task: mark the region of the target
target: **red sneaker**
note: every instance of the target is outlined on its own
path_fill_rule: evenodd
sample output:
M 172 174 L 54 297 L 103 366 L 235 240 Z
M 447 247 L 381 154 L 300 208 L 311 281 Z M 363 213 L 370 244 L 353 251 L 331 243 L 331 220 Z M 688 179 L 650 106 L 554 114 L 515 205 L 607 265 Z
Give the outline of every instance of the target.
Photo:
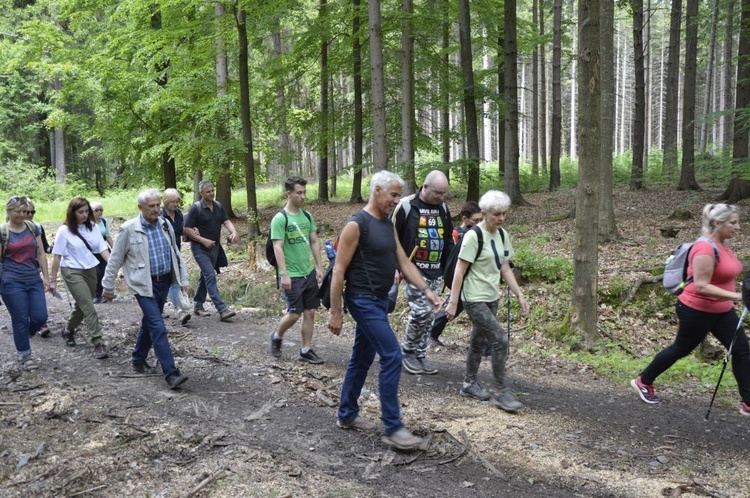
M 661 398 L 655 394 L 654 387 L 653 385 L 648 385 L 643 383 L 640 376 L 639 376 L 631 381 L 631 385 L 635 391 L 639 394 L 640 398 L 646 403 L 651 404 L 655 404 L 660 402 Z

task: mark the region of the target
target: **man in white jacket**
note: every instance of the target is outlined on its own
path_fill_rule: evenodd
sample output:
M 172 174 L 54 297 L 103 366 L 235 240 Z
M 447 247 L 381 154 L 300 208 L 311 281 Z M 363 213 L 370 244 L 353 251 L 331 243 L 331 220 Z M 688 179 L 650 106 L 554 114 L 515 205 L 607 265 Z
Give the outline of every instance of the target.
M 146 362 L 149 351 L 153 346 L 155 356 L 161 365 L 164 377 L 171 390 L 188 380 L 175 365 L 162 315 L 163 308 L 172 283 L 177 283 L 187 292 L 189 283 L 187 271 L 176 243 L 175 235 L 169 223 L 159 216 L 160 195 L 157 189 L 148 189 L 140 192 L 137 198 L 140 214 L 122 225 L 107 266 L 103 281 L 103 298 L 113 299 L 117 272 L 122 267 L 126 283 L 136 298 L 143 312 L 143 318 L 131 359 L 133 369 L 139 373 L 155 373 L 156 369 Z

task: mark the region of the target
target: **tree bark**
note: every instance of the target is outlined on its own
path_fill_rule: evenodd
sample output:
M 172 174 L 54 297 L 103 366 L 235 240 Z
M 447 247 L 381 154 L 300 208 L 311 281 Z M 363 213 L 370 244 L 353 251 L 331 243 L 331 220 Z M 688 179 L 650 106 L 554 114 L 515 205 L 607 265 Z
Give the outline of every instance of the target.
M 363 112 L 361 50 L 360 32 L 361 26 L 361 7 L 360 0 L 352 0 L 353 8 L 352 28 L 353 72 L 354 102 L 354 126 L 353 163 L 354 173 L 352 183 L 352 193 L 350 198 L 350 202 L 355 203 L 363 203 L 362 190 L 363 144 Z
M 668 56 L 664 120 L 662 125 L 663 131 L 663 176 L 670 178 L 677 172 L 677 140 L 678 106 L 680 43 L 680 32 L 682 9 L 682 0 L 672 0 Z
M 710 118 L 712 110 L 711 104 L 713 100 L 714 78 L 716 42 L 716 35 L 718 20 L 719 0 L 714 0 L 712 8 L 710 31 L 710 39 L 707 51 L 705 81 L 705 95 L 703 111 L 703 118 L 700 133 L 700 138 L 698 146 L 699 150 L 707 151 L 710 147 L 709 130 L 712 126 L 713 118 Z
M 750 1 L 743 1 L 742 4 L 739 39 L 739 45 L 737 61 L 737 76 L 736 99 L 734 121 L 733 158 L 735 165 L 745 161 L 749 156 L 748 147 L 750 143 L 750 120 L 748 116 L 748 110 L 750 106 Z
M 600 56 L 601 81 L 600 135 L 601 139 L 600 180 L 599 221 L 598 234 L 599 242 L 605 242 L 620 239 L 614 211 L 613 192 L 613 158 L 615 90 L 613 54 L 614 50 L 614 2 L 604 1 L 601 5 L 600 36 L 601 58 Z
M 451 20 L 450 15 L 450 0 L 443 0 L 443 9 L 441 47 L 443 52 L 442 55 L 442 64 L 440 70 L 440 90 L 441 124 L 442 162 L 446 165 L 445 170 L 446 177 L 450 180 L 450 154 L 451 146 L 450 131 L 451 127 L 450 118 L 450 57 L 449 53 Z
M 552 74 L 552 118 L 550 172 L 550 176 L 549 191 L 555 191 L 560 187 L 561 183 L 560 161 L 562 140 L 562 114 L 561 65 L 562 39 L 562 0 L 554 0 L 553 27 L 553 51 Z
M 240 116 L 244 149 L 244 168 L 246 188 L 248 235 L 249 241 L 255 241 L 260 234 L 257 205 L 255 171 L 252 132 L 250 109 L 249 68 L 249 50 L 246 21 L 246 13 L 243 7 L 237 11 L 236 22 L 238 37 L 239 56 L 238 64 L 240 91 Z
M 236 217 L 232 209 L 231 196 L 231 164 L 228 156 L 226 154 L 219 166 L 219 175 L 215 185 L 216 189 L 216 200 L 222 204 L 230 218 Z M 225 51 L 223 38 L 219 36 L 216 41 L 216 71 L 217 97 L 219 101 L 226 99 L 228 79 L 227 56 Z M 222 18 L 225 14 L 225 6 L 220 2 L 215 2 L 215 14 L 217 22 L 221 23 Z M 218 133 L 222 140 L 228 135 L 225 123 L 220 123 Z
M 630 190 L 636 191 L 643 189 L 644 161 L 645 123 L 645 89 L 643 31 L 643 0 L 630 0 L 633 12 L 633 32 L 635 92 L 635 102 L 632 129 L 632 164 L 630 184 Z
M 542 42 L 539 47 L 540 69 L 539 108 L 540 110 L 539 123 L 539 144 L 541 172 L 543 177 L 548 175 L 547 166 L 547 90 L 546 42 Z M 544 24 L 545 14 L 544 10 L 545 0 L 539 1 L 539 31 L 541 39 L 545 39 L 545 29 Z
M 402 20 L 401 24 L 402 30 L 401 42 L 402 54 L 402 105 L 401 109 L 402 143 L 401 160 L 404 173 L 404 180 L 410 192 L 416 192 L 414 134 L 414 56 L 413 51 L 414 39 L 412 33 L 412 25 L 413 5 L 412 0 L 402 0 Z
M 320 58 L 321 71 L 320 84 L 320 141 L 318 149 L 319 157 L 317 172 L 318 180 L 318 200 L 325 203 L 329 202 L 328 182 L 329 138 L 328 122 L 329 118 L 328 101 L 329 82 L 328 71 L 328 42 L 325 33 L 321 41 Z M 327 23 L 327 0 L 320 0 L 319 7 L 319 19 L 322 27 Z M 324 28 L 323 33 L 327 32 Z
M 687 0 L 686 27 L 685 41 L 686 45 L 683 106 L 683 143 L 682 148 L 683 152 L 680 178 L 678 190 L 701 190 L 695 178 L 695 116 L 697 68 L 698 16 L 699 0 Z
M 287 177 L 291 174 L 292 154 L 291 139 L 289 134 L 287 121 L 285 83 L 283 75 L 278 75 L 275 82 L 277 110 L 279 123 L 278 126 L 278 140 L 276 146 L 276 153 L 272 163 L 269 166 L 269 177 L 273 177 L 277 175 Z M 276 59 L 282 56 L 282 47 L 280 17 L 276 16 L 274 19 L 274 28 L 272 36 L 273 40 L 273 54 Z
M 727 0 L 724 22 L 723 70 L 722 81 L 722 103 L 721 108 L 724 113 L 721 117 L 721 131 L 722 157 L 726 162 L 731 158 L 732 131 L 733 129 L 732 114 L 728 112 L 733 106 L 732 79 L 734 72 L 734 68 L 732 63 L 733 47 L 734 19 L 734 8 L 735 0 Z
M 506 109 L 505 118 L 505 167 L 504 186 L 505 192 L 510 198 L 513 205 L 529 205 L 521 193 L 519 171 L 518 116 L 518 106 L 517 59 L 518 55 L 517 42 L 517 0 L 504 0 L 504 54 Z
M 540 120 L 539 111 L 539 60 L 538 45 L 535 45 L 532 55 L 532 112 L 531 154 L 532 158 L 532 175 L 536 177 L 539 173 L 539 124 Z M 533 12 L 533 30 L 538 33 L 538 0 L 533 0 L 533 4 L 532 8 Z
M 464 97 L 465 123 L 467 143 L 467 201 L 479 201 L 479 149 L 477 116 L 473 69 L 473 55 L 471 41 L 471 29 L 470 6 L 469 0 L 459 0 L 459 31 L 461 60 L 464 88 L 463 93 Z
M 599 125 L 601 114 L 600 36 L 599 30 L 600 12 L 599 0 L 579 0 L 578 25 L 580 30 L 579 41 L 578 87 L 579 101 L 588 103 L 579 110 L 579 138 L 580 148 L 578 185 L 576 191 L 576 241 L 574 256 L 573 314 L 571 322 L 578 333 L 583 337 L 585 345 L 588 349 L 592 348 L 597 333 L 598 243 L 598 219 L 600 179 L 601 137 Z
M 369 39 L 370 53 L 372 105 L 373 133 L 373 162 L 376 171 L 388 169 L 388 152 L 386 128 L 385 96 L 384 83 L 383 50 L 382 27 L 380 0 L 369 0 Z
M 500 27 L 501 33 L 498 39 L 498 52 L 497 56 L 498 76 L 498 99 L 499 105 L 498 122 L 498 162 L 499 178 L 504 178 L 505 172 L 505 158 L 506 140 L 505 117 L 505 110 L 507 106 L 505 91 L 505 68 L 504 59 L 505 43 L 502 31 L 505 27 Z

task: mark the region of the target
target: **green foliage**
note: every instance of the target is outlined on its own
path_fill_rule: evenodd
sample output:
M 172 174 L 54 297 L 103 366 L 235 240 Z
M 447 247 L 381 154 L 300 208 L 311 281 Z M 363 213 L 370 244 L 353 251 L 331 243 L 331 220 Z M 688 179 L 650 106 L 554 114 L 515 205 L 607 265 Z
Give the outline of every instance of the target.
M 548 242 L 549 234 L 538 234 L 524 239 L 524 243 L 515 249 L 516 254 L 514 260 L 515 264 L 521 269 L 524 280 L 532 282 L 546 282 L 553 283 L 561 281 L 572 282 L 573 272 L 573 263 L 568 259 L 562 257 L 551 255 L 547 255 L 538 250 L 534 250 L 535 247 L 541 247 Z

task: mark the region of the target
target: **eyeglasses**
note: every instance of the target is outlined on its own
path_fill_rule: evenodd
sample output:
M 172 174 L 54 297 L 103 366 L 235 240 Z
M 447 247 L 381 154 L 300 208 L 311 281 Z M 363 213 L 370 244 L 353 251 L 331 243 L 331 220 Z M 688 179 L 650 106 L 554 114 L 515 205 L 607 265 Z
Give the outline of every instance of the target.
M 94 212 L 103 212 L 103 209 L 94 209 Z
M 33 215 L 37 212 L 34 210 L 28 210 L 27 213 Z

